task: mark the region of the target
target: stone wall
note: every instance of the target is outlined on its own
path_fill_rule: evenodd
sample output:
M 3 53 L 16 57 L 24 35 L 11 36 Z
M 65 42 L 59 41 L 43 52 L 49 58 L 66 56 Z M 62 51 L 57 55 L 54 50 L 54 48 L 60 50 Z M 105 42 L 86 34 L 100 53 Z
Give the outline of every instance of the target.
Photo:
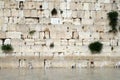
M 119 32 L 115 35 L 108 33 L 109 29 L 110 28 L 108 24 L 107 13 L 111 11 L 112 10 L 118 11 L 119 13 L 120 7 L 120 0 L 0 0 L 0 45 L 6 44 L 10 44 L 13 46 L 14 50 L 11 56 L 16 57 L 23 57 L 27 56 L 34 57 L 38 57 L 46 59 L 48 59 L 43 57 L 52 57 L 53 61 L 56 57 L 63 57 L 63 59 L 68 56 L 92 56 L 90 50 L 89 52 L 88 46 L 91 42 L 98 41 L 102 42 L 103 44 L 103 48 L 102 52 L 97 56 L 119 56 L 119 45 L 120 47 Z M 3 53 L 0 49 L 0 54 L 1 58 L 6 57 L 6 53 Z M 55 7 L 56 11 L 57 9 L 57 14 L 53 15 L 51 13 Z M 30 34 L 31 31 L 36 31 L 32 34 Z

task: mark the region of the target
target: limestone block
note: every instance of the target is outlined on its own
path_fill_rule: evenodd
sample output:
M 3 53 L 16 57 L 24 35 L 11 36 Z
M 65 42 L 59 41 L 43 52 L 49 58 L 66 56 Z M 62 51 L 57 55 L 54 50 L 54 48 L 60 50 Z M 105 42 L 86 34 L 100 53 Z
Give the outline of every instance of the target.
M 15 24 L 18 23 L 18 17 L 14 17 L 13 20 Z M 7 24 L 7 20 L 8 20 L 6 17 L 6 22 Z
M 107 21 L 102 19 L 98 19 L 100 20 L 96 20 L 95 23 L 96 27 L 97 25 L 101 26 L 105 26 Z M 106 21 L 106 22 L 105 23 L 105 21 Z
M 21 39 L 21 34 L 23 33 L 19 32 L 6 32 L 6 37 L 9 38 L 16 38 Z
M 50 18 L 44 18 L 40 19 L 40 22 L 38 23 L 43 24 L 47 24 L 51 23 L 51 22 Z
M 89 3 L 84 3 L 83 8 L 83 10 L 89 10 Z
M 95 6 L 95 10 L 101 10 L 101 6 L 100 3 L 96 3 Z
M 44 39 L 45 35 L 44 36 L 44 32 L 40 32 L 40 39 Z
M 0 30 L 1 30 L 4 23 L 4 18 L 2 17 L 0 17 L 1 18 L 0 21 Z
M 53 40 L 54 42 L 55 47 L 56 46 L 60 46 L 60 39 L 55 39 Z
M 0 32 L 0 39 L 1 39 L 4 38 L 2 39 L 6 38 L 6 33 L 1 31 Z
M 42 52 L 43 50 L 42 51 L 42 46 L 40 45 L 34 45 L 33 47 L 32 45 L 32 50 L 35 52 Z
M 42 31 L 42 25 L 37 24 L 36 26 L 35 24 L 35 30 L 38 31 Z
M 82 41 L 80 40 L 75 40 L 76 44 L 76 46 L 82 46 Z
M 81 19 L 75 19 L 74 21 L 73 19 L 73 24 L 76 25 L 81 25 L 80 20 Z
M 4 23 L 8 23 L 8 17 L 4 17 Z
M 93 23 L 94 23 L 92 19 L 82 19 L 82 24 L 85 25 L 93 25 Z
M 25 46 L 20 46 L 20 52 L 25 52 L 23 53 L 28 52 L 32 52 L 32 48 L 31 50 L 30 46 L 27 46 L 23 45 Z M 25 54 L 21 54 L 24 56 L 25 56 Z
M 25 41 L 24 41 L 21 39 L 11 39 L 11 45 L 15 45 L 20 46 L 21 45 L 25 45 Z
M 14 50 L 12 51 L 15 52 L 20 52 L 20 46 L 18 45 L 12 45 Z
M 29 10 L 25 10 L 23 11 L 24 13 L 25 18 L 26 17 L 30 17 L 31 15 L 31 11 Z
M 0 17 L 4 16 L 3 15 L 3 9 L 0 9 Z
M 104 3 L 110 3 L 110 0 L 104 0 Z
M 0 8 L 4 8 L 4 3 L 5 5 L 4 1 L 0 1 Z
M 63 38 L 67 38 L 68 39 L 72 38 L 72 32 L 65 32 L 65 34 Z
M 10 44 L 11 44 L 11 39 L 5 39 L 4 43 L 5 45 Z
M 29 32 L 29 29 L 30 25 L 24 24 L 20 24 L 16 26 L 16 31 L 21 32 Z
M 44 10 L 44 17 L 49 18 L 50 16 L 50 11 L 48 10 Z
M 53 49 L 52 51 L 55 52 L 65 52 L 66 50 L 66 45 L 68 44 L 65 43 L 63 44 L 61 45 L 63 46 L 58 46 L 56 45 Z
M 72 10 L 63 10 L 62 17 L 65 17 L 70 18 L 72 14 Z
M 85 19 L 89 19 L 91 15 L 91 12 L 89 11 L 85 11 L 84 17 Z
M 48 7 L 48 2 L 43 2 L 42 5 L 43 5 L 43 9 L 48 9 L 49 5 Z
M 26 46 L 27 45 L 34 45 L 34 39 L 25 39 Z
M 58 37 L 56 36 L 58 36 L 56 31 L 51 31 L 50 33 L 50 37 L 53 39 L 57 39 Z
M 4 16 L 11 16 L 10 9 L 4 9 Z
M 66 9 L 70 9 L 70 3 L 67 3 L 66 5 Z
M 30 2 L 26 3 L 28 4 L 28 9 L 36 9 L 36 5 L 35 2 Z
M 62 24 L 62 19 L 60 18 L 51 18 L 51 24 Z
M 82 39 L 86 38 L 90 38 L 90 32 L 79 32 L 79 38 Z
M 65 39 L 63 39 L 60 41 L 62 46 L 64 46 L 68 45 L 68 41 Z
M 68 35 L 63 31 L 59 31 L 57 32 L 56 33 L 56 38 L 59 39 L 63 38 L 67 38 L 68 37 L 64 37 Z M 64 36 L 63 37 L 63 35 L 64 35 Z
M 81 54 L 85 53 L 83 54 L 86 55 L 90 54 L 90 49 L 89 51 L 88 45 L 84 46 L 79 46 L 79 50 Z
M 1 30 L 3 31 L 7 31 L 8 29 L 8 25 L 7 24 L 3 24 Z
M 75 39 L 70 39 L 69 42 L 70 47 L 71 46 L 75 46 L 76 44 L 76 43 Z
M 14 24 L 10 24 L 9 26 L 8 24 L 8 31 L 16 31 L 16 26 L 18 26 Z
M 39 42 L 40 45 L 44 45 L 45 46 L 46 45 L 46 41 L 44 40 L 38 39 L 34 42 Z
M 74 39 L 78 39 L 79 37 L 79 35 L 77 31 L 73 31 L 72 34 L 72 38 Z
M 47 8 L 51 11 L 54 7 L 55 9 L 55 7 L 53 2 L 49 2 L 48 5 L 49 7 Z
M 48 46 L 49 47 L 52 42 L 53 44 L 53 40 L 51 39 L 46 39 L 46 46 Z
M 84 18 L 85 12 L 86 11 L 78 11 L 78 18 L 82 18 L 80 19 Z
M 112 8 L 111 4 L 105 4 L 105 10 L 112 10 Z
M 70 9 L 73 10 L 77 10 L 78 6 L 78 4 L 74 3 L 70 3 Z
M 66 5 L 67 7 L 67 3 L 63 2 L 61 3 L 60 4 L 60 9 L 62 10 L 66 10 L 67 9 Z
M 111 47 L 109 46 L 103 45 L 103 47 L 102 52 L 105 53 L 110 53 L 111 51 Z
M 74 18 L 77 18 L 77 11 L 72 11 L 72 15 L 70 15 Z
M 8 20 L 9 18 L 8 22 L 9 21 L 8 23 L 13 23 L 13 17 L 9 17 Z
M 25 56 L 35 56 L 35 53 L 32 52 L 28 53 L 26 51 Z
M 9 8 L 16 9 L 18 6 L 18 2 L 14 1 L 13 1 L 9 3 L 11 4 L 10 5 Z M 6 3 L 5 2 L 5 4 L 6 4 Z
M 98 38 L 96 39 L 100 38 L 99 33 L 94 33 L 96 32 L 92 33 L 92 38 Z
M 26 18 L 25 21 L 26 24 L 37 24 L 38 23 L 38 19 L 35 19 L 31 17 L 30 18 Z
M 37 17 L 37 10 L 31 10 L 31 17 Z
M 77 3 L 76 9 L 79 10 L 83 10 L 83 6 L 84 7 L 82 3 Z M 71 5 L 71 7 L 72 7 L 72 6 Z
M 95 4 L 93 3 L 89 3 L 89 9 L 91 10 L 95 10 Z

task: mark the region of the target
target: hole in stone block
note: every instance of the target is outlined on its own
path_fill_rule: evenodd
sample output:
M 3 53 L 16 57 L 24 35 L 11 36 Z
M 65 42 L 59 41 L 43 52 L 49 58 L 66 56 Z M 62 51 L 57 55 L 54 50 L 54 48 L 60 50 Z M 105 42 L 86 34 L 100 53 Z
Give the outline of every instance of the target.
M 56 8 L 53 8 L 51 12 L 52 16 L 57 15 L 57 11 Z
M 60 13 L 63 14 L 63 11 L 61 9 Z
M 22 10 L 24 6 L 23 1 L 20 1 L 19 4 L 19 8 Z
M 89 18 L 90 19 L 92 19 L 91 15 Z
M 115 3 L 115 0 L 112 2 Z
M 42 8 L 42 5 L 38 6 L 41 8 Z
M 81 22 L 82 20 L 82 18 L 78 18 L 80 19 Z

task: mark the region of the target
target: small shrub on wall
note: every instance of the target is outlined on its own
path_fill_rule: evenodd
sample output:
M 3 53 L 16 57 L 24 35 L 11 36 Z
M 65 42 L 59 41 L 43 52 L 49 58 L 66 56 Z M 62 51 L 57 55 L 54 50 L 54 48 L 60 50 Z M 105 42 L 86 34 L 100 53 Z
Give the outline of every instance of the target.
M 37 30 L 33 30 L 28 33 L 31 35 L 33 35 L 36 31 Z
M 99 53 L 101 52 L 103 45 L 103 44 L 97 41 L 96 42 L 90 43 L 89 46 L 88 46 L 92 54 Z
M 117 28 L 116 27 L 118 23 L 118 12 L 114 11 L 109 12 L 107 15 L 108 15 L 109 23 L 110 27 L 111 25 L 111 30 L 109 32 L 117 33 L 115 32 L 117 32 Z
M 13 50 L 13 49 L 12 45 L 8 44 L 7 45 L 3 45 L 1 46 L 1 50 L 6 53 L 12 52 Z

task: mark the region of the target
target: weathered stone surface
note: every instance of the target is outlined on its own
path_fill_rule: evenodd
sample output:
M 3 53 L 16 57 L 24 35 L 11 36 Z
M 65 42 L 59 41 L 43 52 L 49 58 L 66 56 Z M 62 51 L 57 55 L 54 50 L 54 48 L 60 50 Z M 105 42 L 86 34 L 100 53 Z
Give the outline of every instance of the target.
M 19 32 L 7 32 L 6 34 L 6 38 L 16 38 L 21 39 L 21 34 L 23 33 Z

